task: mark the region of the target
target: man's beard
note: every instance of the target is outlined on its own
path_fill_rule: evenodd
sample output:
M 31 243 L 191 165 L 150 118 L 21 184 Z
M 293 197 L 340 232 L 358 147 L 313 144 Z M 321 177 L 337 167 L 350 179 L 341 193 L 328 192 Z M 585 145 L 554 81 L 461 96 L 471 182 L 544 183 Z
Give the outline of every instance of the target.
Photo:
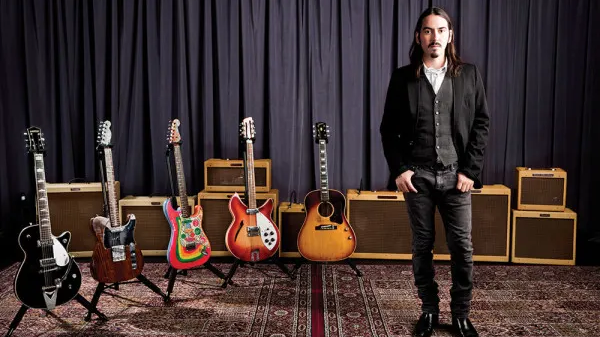
M 437 52 L 432 52 L 430 55 L 431 58 L 434 59 L 440 57 L 440 54 Z

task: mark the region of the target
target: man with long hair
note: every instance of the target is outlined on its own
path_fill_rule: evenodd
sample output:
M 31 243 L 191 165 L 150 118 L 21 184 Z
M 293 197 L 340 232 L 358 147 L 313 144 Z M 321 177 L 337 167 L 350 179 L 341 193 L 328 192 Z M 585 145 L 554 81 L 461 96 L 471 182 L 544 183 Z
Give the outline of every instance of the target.
M 458 336 L 479 336 L 469 319 L 473 282 L 473 269 L 471 233 L 471 188 L 482 188 L 481 177 L 483 157 L 488 138 L 489 118 L 483 83 L 479 72 L 474 65 L 462 62 L 455 49 L 455 31 L 451 19 L 444 10 L 434 7 L 426 9 L 419 17 L 414 33 L 414 40 L 410 48 L 410 64 L 394 71 L 391 78 L 387 94 L 383 118 L 380 128 L 385 156 L 391 173 L 388 188 L 404 192 L 412 229 L 412 260 L 415 282 L 422 305 L 422 312 L 415 327 L 414 336 L 430 336 L 439 319 L 439 306 L 438 285 L 434 279 L 433 255 L 432 251 L 435 238 L 435 211 L 436 205 L 443 220 L 448 248 L 451 254 L 451 267 L 452 281 L 450 306 L 453 326 Z

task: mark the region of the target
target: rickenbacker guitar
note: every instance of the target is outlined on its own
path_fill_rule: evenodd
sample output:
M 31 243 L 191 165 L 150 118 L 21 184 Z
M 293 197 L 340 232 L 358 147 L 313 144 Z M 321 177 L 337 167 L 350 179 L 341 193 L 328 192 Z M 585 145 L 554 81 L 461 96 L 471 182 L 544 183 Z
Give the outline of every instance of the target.
M 229 202 L 229 209 L 232 215 L 233 219 L 226 233 L 226 245 L 229 251 L 238 259 L 247 262 L 257 262 L 269 258 L 277 251 L 280 241 L 280 237 L 279 232 L 272 219 L 271 215 L 273 208 L 273 199 L 269 199 L 261 206 L 257 209 L 254 172 L 253 141 L 255 134 L 255 128 L 252 118 L 248 117 L 243 120 L 240 130 L 241 136 L 246 144 L 247 190 L 248 188 L 248 207 L 244 204 L 237 193 L 232 196 Z
M 345 217 L 345 207 L 346 203 L 344 195 L 336 190 L 328 189 L 327 155 L 326 146 L 329 134 L 329 128 L 324 122 L 319 122 L 314 125 L 313 133 L 315 137 L 315 141 L 319 146 L 320 189 L 309 192 L 306 196 L 304 201 L 306 212 L 305 220 L 299 232 L 297 241 L 299 253 L 305 258 L 312 261 L 338 261 L 348 258 L 354 251 L 356 247 L 355 233 Z
M 98 149 L 103 157 L 104 168 L 106 175 L 106 187 L 108 198 L 109 218 L 98 216 L 91 218 L 90 223 L 91 228 L 96 237 L 96 242 L 93 253 L 90 268 L 92 277 L 99 282 L 106 283 L 121 282 L 135 278 L 141 274 L 144 264 L 141 250 L 135 243 L 134 234 L 136 219 L 134 214 L 128 215 L 127 223 L 122 226 L 117 208 L 117 204 L 112 154 L 110 121 L 104 121 L 99 124 L 97 142 L 98 140 Z
M 170 121 L 168 136 L 168 140 L 169 144 L 172 148 L 175 160 L 176 172 L 180 200 L 180 208 L 174 209 L 171 198 L 166 199 L 163 205 L 163 211 L 171 227 L 171 234 L 167 254 L 167 258 L 170 265 L 175 269 L 182 270 L 197 267 L 202 265 L 210 258 L 211 250 L 210 243 L 202 227 L 202 221 L 203 211 L 199 204 L 195 206 L 192 214 L 189 214 L 188 198 L 186 187 L 180 146 L 181 144 L 181 136 L 178 128 L 181 122 L 177 119 Z
M 25 228 L 20 233 L 18 242 L 25 254 L 25 258 L 19 269 L 14 282 L 14 289 L 16 297 L 29 308 L 46 309 L 50 310 L 73 299 L 78 294 L 81 284 L 81 273 L 79 268 L 67 251 L 71 236 L 70 232 L 63 232 L 58 238 L 52 235 L 47 195 L 44 162 L 43 158 L 45 150 L 44 139 L 40 129 L 36 127 L 30 127 L 25 134 L 28 150 L 33 156 L 35 177 L 37 212 L 39 225 L 32 225 Z

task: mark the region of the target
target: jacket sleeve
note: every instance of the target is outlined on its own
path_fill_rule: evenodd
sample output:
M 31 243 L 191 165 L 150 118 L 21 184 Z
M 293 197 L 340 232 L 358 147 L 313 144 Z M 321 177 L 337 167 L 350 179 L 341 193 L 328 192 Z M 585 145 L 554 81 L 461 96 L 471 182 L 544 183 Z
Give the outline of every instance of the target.
M 489 113 L 482 79 L 478 70 L 475 66 L 473 74 L 475 85 L 475 92 L 474 121 L 469 134 L 469 138 L 466 149 L 463 164 L 459 170 L 471 179 L 473 179 L 475 188 L 482 188 L 481 175 L 484 156 L 484 151 L 487 145 L 489 129 Z
M 385 157 L 392 177 L 396 177 L 409 169 L 409 167 L 402 155 L 402 138 L 400 118 L 402 114 L 402 106 L 401 102 L 403 93 L 401 74 L 398 69 L 392 73 L 388 88 L 385 102 L 383 118 L 380 127 L 380 131 L 382 139 L 382 143 Z

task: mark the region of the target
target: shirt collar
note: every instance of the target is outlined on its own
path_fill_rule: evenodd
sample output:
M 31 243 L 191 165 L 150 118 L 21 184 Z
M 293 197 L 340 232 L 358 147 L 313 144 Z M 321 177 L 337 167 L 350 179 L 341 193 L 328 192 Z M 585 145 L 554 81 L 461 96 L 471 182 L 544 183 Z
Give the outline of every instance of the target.
M 447 71 L 447 67 L 448 61 L 446 57 L 446 59 L 443 67 L 439 69 L 430 68 L 425 65 L 425 63 L 423 63 L 423 66 L 426 73 L 430 73 L 431 74 L 435 73 L 438 74 L 444 73 Z

